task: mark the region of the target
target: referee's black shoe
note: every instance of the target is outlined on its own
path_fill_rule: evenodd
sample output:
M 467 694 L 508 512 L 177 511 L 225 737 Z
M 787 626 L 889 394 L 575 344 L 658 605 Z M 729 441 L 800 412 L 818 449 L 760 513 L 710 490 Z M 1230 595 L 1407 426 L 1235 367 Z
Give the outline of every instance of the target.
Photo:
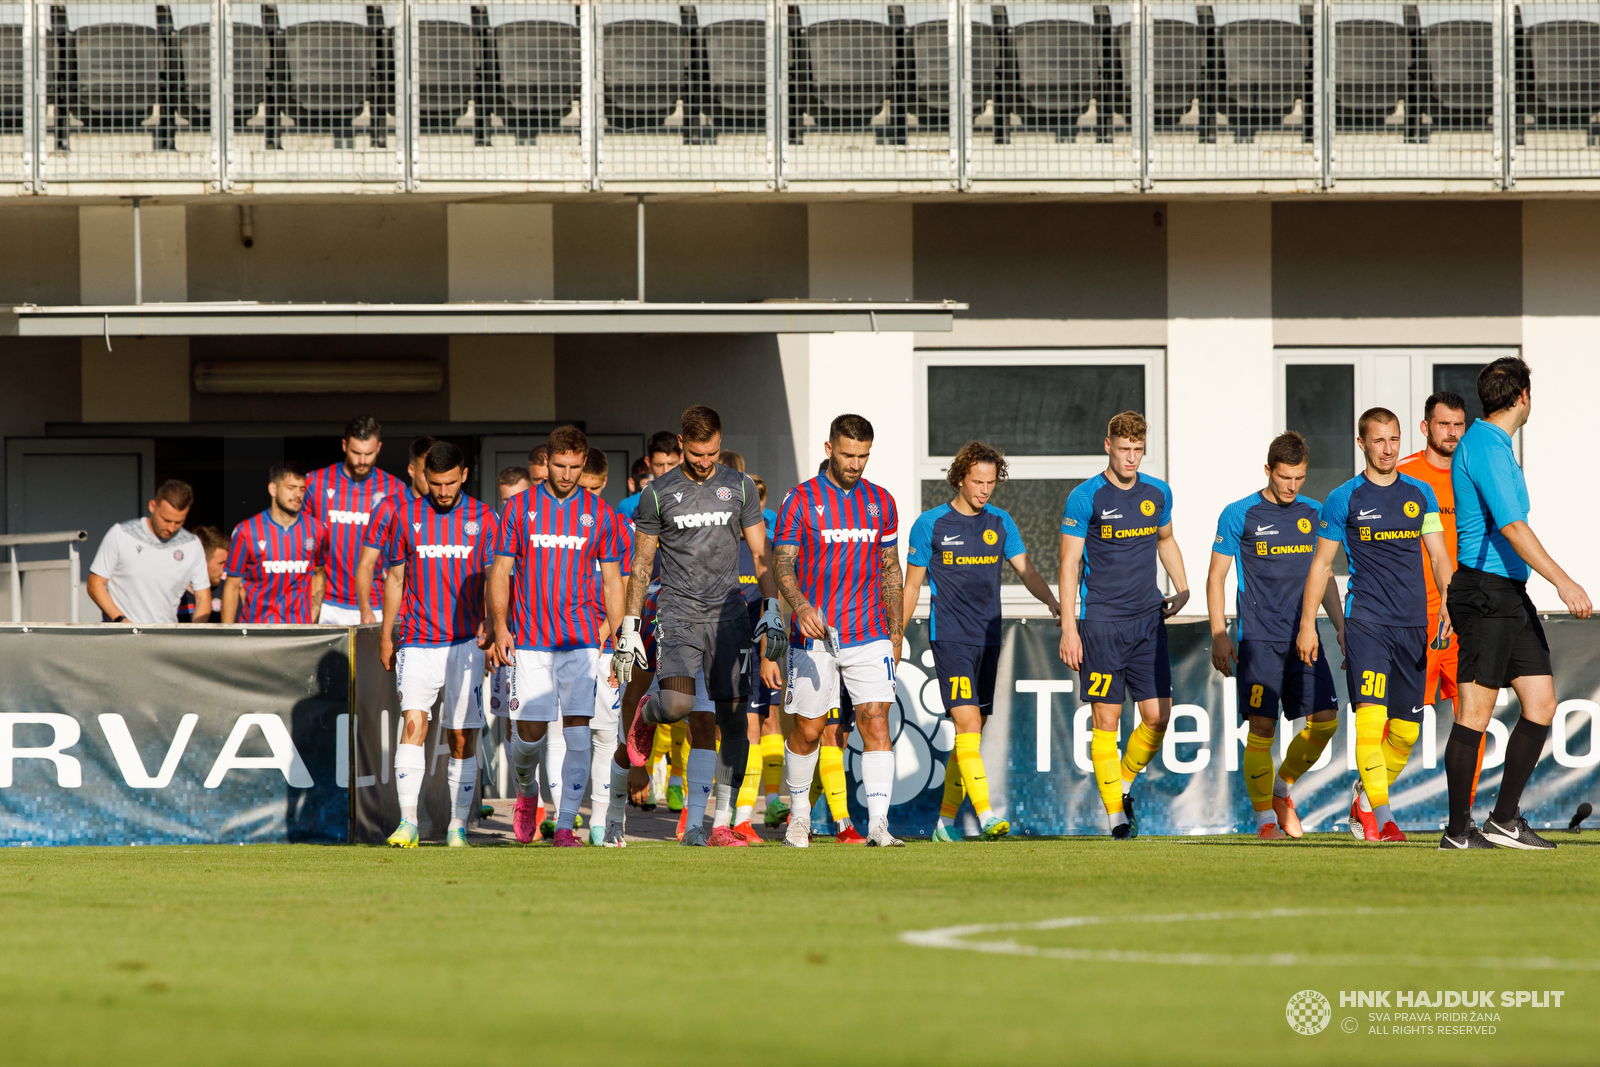
M 1555 843 L 1547 841 L 1532 831 L 1525 818 L 1519 814 L 1507 824 L 1498 823 L 1492 816 L 1484 822 L 1483 834 L 1494 846 L 1526 850 L 1553 849 L 1557 847 Z
M 1471 849 L 1492 849 L 1497 846 L 1490 842 L 1476 826 L 1469 821 L 1466 830 L 1458 837 L 1451 836 L 1447 831 L 1442 835 L 1439 846 L 1439 850 Z
M 1137 838 L 1139 833 L 1139 819 L 1134 799 L 1128 794 L 1123 795 L 1123 809 L 1129 820 L 1129 838 Z

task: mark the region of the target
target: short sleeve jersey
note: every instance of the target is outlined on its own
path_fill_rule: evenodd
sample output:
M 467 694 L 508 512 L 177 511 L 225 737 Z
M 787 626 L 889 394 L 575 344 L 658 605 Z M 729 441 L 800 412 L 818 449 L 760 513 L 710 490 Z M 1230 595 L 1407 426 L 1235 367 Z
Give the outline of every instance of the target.
M 758 492 L 749 476 L 719 464 L 703 483 L 688 477 L 680 466 L 668 472 L 644 488 L 634 515 L 635 534 L 657 537 L 662 580 L 658 611 L 660 618 L 681 622 L 715 621 L 743 616 L 746 610 L 739 577 L 739 546 L 744 540 L 744 529 L 763 524 Z
M 229 576 L 241 578 L 242 601 L 237 622 L 260 624 L 308 624 L 316 621 L 311 612 L 311 581 L 314 573 L 326 566 L 329 536 L 327 527 L 318 519 L 302 510 L 293 523 L 282 527 L 265 511 L 240 524 L 234 531 L 226 571 Z
M 1464 434 L 1453 457 L 1451 474 L 1457 523 L 1457 559 L 1460 565 L 1524 582 L 1530 574 L 1529 567 L 1501 532 L 1504 526 L 1527 519 L 1531 505 L 1523 472 L 1516 460 L 1511 437 L 1502 428 L 1481 417 Z
M 838 629 L 841 645 L 856 645 L 887 637 L 890 631 L 880 588 L 882 573 L 881 549 L 897 545 L 897 510 L 892 496 L 884 489 L 861 478 L 849 492 L 837 486 L 825 473 L 800 484 L 786 497 L 780 510 L 775 544 L 797 546 L 796 576 L 800 593 L 815 607 L 826 623 Z M 812 643 L 793 628 L 791 641 L 807 649 Z
M 1400 473 L 1391 485 L 1379 486 L 1362 473 L 1332 490 L 1322 508 L 1318 536 L 1342 543 L 1350 563 L 1345 612 L 1351 621 L 1377 625 L 1424 628 L 1428 625 L 1422 534 L 1441 530 L 1436 499 L 1427 484 Z
M 1424 450 L 1402 459 L 1397 468 L 1401 473 L 1426 483 L 1433 492 L 1439 507 L 1440 521 L 1449 554 L 1447 571 L 1453 572 L 1456 566 L 1457 532 L 1451 470 L 1438 468 L 1428 461 Z M 1437 618 L 1441 599 L 1435 584 L 1431 567 L 1425 565 L 1424 570 L 1427 592 L 1428 611 L 1430 620 Z
M 1060 533 L 1085 540 L 1084 559 L 1080 580 L 1078 618 L 1094 621 L 1132 619 L 1160 609 L 1163 598 L 1156 579 L 1158 531 L 1171 522 L 1172 494 L 1168 483 L 1141 473 L 1133 486 L 1125 490 L 1116 486 L 1102 473 L 1080 484 L 1068 497 Z
M 355 580 L 362 544 L 375 512 L 386 499 L 404 498 L 405 484 L 385 471 L 374 469 L 363 479 L 352 479 L 342 461 L 313 472 L 308 476 L 304 510 L 322 520 L 330 529 L 329 582 L 326 597 L 327 602 L 344 607 L 356 607 L 358 601 Z M 372 608 L 382 610 L 382 573 L 375 573 L 372 590 Z
M 510 620 L 517 649 L 558 650 L 599 647 L 604 612 L 596 594 L 598 568 L 601 562 L 618 562 L 623 552 L 617 535 L 618 517 L 599 495 L 581 488 L 558 500 L 544 482 L 512 498 L 505 507 L 494 547 L 495 554 L 515 560 Z
M 1293 641 L 1298 630 L 1304 589 L 1314 555 L 1321 507 L 1317 501 L 1300 495 L 1288 504 L 1280 504 L 1257 492 L 1228 506 L 1220 515 L 1213 551 L 1237 558 L 1239 639 L 1278 642 Z
M 1008 512 L 990 505 L 970 517 L 946 503 L 921 514 L 912 526 L 906 557 L 907 565 L 927 568 L 930 597 L 930 640 L 981 647 L 1001 645 L 1001 582 L 1004 562 L 1026 552 L 1020 533 Z
M 378 548 L 384 560 L 393 557 L 389 547 L 394 535 L 400 514 L 407 506 L 422 498 L 407 484 L 401 482 L 401 492 L 397 495 L 387 495 L 377 503 L 361 538 L 362 547 Z M 378 597 L 380 573 L 374 575 L 374 597 Z M 379 598 L 376 607 L 381 610 L 382 602 Z
M 189 589 L 208 589 L 210 584 L 203 545 L 193 533 L 180 528 L 165 542 L 155 535 L 144 518 L 128 520 L 108 529 L 90 566 L 90 573 L 106 579 L 109 594 L 130 622 L 150 624 L 171 623 L 178 619 L 180 603 Z
M 463 493 L 449 511 L 440 512 L 425 496 L 399 510 L 389 554 L 391 562 L 405 565 L 405 586 L 397 632 L 397 645 L 439 647 L 472 639 L 483 620 L 485 573 L 490 563 L 498 527 L 494 511 Z

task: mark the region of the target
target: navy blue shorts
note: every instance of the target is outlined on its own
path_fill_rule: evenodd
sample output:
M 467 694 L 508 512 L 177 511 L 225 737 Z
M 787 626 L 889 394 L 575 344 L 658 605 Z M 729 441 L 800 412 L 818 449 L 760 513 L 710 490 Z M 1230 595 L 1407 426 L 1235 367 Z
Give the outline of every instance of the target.
M 1347 683 L 1351 705 L 1374 704 L 1386 706 L 1388 717 L 1418 723 L 1422 721 L 1429 635 L 1426 627 L 1385 626 L 1351 621 L 1345 626 Z
M 826 724 L 839 726 L 841 732 L 841 740 L 846 737 L 854 730 L 856 722 L 856 713 L 854 704 L 841 678 L 839 689 L 839 707 L 830 709 L 825 719 Z
M 1079 619 L 1078 628 L 1083 647 L 1083 658 L 1080 671 L 1081 696 L 1085 701 L 1121 705 L 1128 694 L 1136 701 L 1171 697 L 1171 669 L 1165 625 L 1159 611 L 1136 619 L 1103 621 Z
M 955 706 L 976 705 L 984 716 L 990 714 L 993 704 L 1000 646 L 978 646 L 932 641 L 931 646 L 942 700 L 946 713 Z
M 748 711 L 753 714 L 765 715 L 769 707 L 776 702 L 777 692 L 766 685 L 761 677 L 760 668 L 762 660 L 758 647 L 753 647 L 750 654 L 751 663 L 748 684 L 749 698 Z
M 1294 642 L 1274 642 L 1259 640 L 1242 640 L 1238 646 L 1236 672 L 1239 716 L 1276 716 L 1280 707 L 1286 719 L 1293 720 L 1321 711 L 1338 709 L 1338 702 L 1331 670 L 1324 650 L 1320 645 L 1315 665 L 1307 665 L 1300 659 Z

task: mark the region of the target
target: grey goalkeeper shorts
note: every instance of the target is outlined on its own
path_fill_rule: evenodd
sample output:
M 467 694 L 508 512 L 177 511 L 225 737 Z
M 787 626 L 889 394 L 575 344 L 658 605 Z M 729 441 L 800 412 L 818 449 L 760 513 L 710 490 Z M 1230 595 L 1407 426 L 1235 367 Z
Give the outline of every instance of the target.
M 657 658 L 657 678 L 692 678 L 702 671 L 708 696 L 716 702 L 745 700 L 748 696 L 748 660 L 752 643 L 752 627 L 746 614 L 715 620 L 691 622 L 658 617 L 656 624 Z

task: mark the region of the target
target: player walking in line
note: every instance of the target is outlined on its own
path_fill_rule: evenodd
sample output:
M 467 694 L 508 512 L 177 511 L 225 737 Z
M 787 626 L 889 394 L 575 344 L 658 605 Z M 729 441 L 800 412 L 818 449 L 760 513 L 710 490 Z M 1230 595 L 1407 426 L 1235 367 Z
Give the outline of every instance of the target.
M 547 467 L 549 450 L 547 444 L 539 444 L 530 449 L 528 457 L 528 468 L 531 484 L 536 485 L 546 480 L 548 474 Z
M 649 751 L 653 726 L 689 719 L 691 745 L 687 770 L 685 845 L 746 845 L 729 827 L 716 828 L 708 839 L 702 823 L 718 760 L 717 731 L 721 727 L 720 757 L 724 779 L 736 790 L 741 783 L 747 758 L 744 704 L 747 700 L 745 664 L 753 636 L 740 587 L 738 543 L 743 540 L 751 550 L 765 603 L 759 630 L 782 637 L 781 612 L 768 561 L 766 534 L 756 490 L 750 478 L 717 463 L 722 438 L 720 418 L 710 407 L 694 406 L 683 412 L 680 439 L 684 463 L 660 475 L 644 490 L 634 514 L 635 543 L 625 616 L 616 637 L 613 671 L 620 684 L 627 685 L 634 669 L 648 667 L 640 631 L 640 617 L 659 548 L 663 562 L 657 612 L 657 691 L 630 721 L 630 747 L 641 757 Z M 703 674 L 705 690 L 715 706 L 715 713 L 695 713 L 695 676 Z M 780 679 L 776 662 L 765 661 L 761 667 L 770 685 Z
M 1141 473 L 1148 424 L 1140 413 L 1128 411 L 1111 418 L 1104 444 L 1109 460 L 1107 470 L 1075 488 L 1066 503 L 1061 530 L 1061 659 L 1080 674 L 1081 694 L 1092 702 L 1094 726 L 1090 750 L 1098 788 L 1110 819 L 1112 837 L 1120 841 L 1138 836 L 1138 820 L 1131 794 L 1132 783 L 1161 747 L 1171 714 L 1171 670 L 1164 619 L 1176 614 L 1189 599 L 1188 578 L 1171 523 L 1172 493 L 1167 483 Z M 1134 698 L 1141 718 L 1119 763 L 1117 748 L 1121 707 L 1126 693 Z M 1158 557 L 1175 591 L 1164 599 L 1156 582 Z
M 598 495 L 578 485 L 590 452 L 585 434 L 567 425 L 550 433 L 547 480 L 509 502 L 495 544 L 495 557 L 489 580 L 497 661 L 511 664 L 514 671 L 508 708 L 513 726 L 513 765 L 520 790 L 513 822 L 519 835 L 534 818 L 534 777 L 543 758 L 548 724 L 560 720 L 565 743 L 554 842 L 558 847 L 581 847 L 574 827 L 591 768 L 591 720 L 595 713 L 600 644 L 621 614 L 620 550 L 614 512 Z M 599 567 L 605 607 L 595 595 L 593 575 Z
M 1349 562 L 1344 645 L 1348 691 L 1355 706 L 1355 753 L 1359 777 L 1352 787 L 1350 831 L 1358 840 L 1404 842 L 1389 805 L 1389 786 L 1399 776 L 1420 733 L 1429 636 L 1424 565 L 1431 566 L 1438 588 L 1449 586 L 1448 552 L 1435 496 L 1426 483 L 1397 471 L 1402 430 L 1397 416 L 1385 408 L 1371 408 L 1358 421 L 1358 442 L 1365 456 L 1365 471 L 1336 488 L 1322 505 L 1317 546 L 1303 592 L 1297 648 L 1302 661 L 1313 666 L 1321 654 L 1315 616 L 1330 582 L 1335 554 L 1342 544 Z M 1439 633 L 1449 634 L 1448 611 L 1441 616 Z
M 768 730 L 777 731 L 778 692 L 767 685 L 761 678 L 760 665 L 764 657 L 764 642 L 759 641 L 753 650 L 750 670 L 747 738 L 749 743 L 744 779 L 735 799 L 735 810 L 732 820 L 734 832 L 753 845 L 765 843 L 751 823 L 756 803 L 760 799 L 765 757 L 764 740 Z M 754 571 L 754 562 L 747 545 L 740 548 L 740 580 L 753 628 L 757 626 L 763 605 Z M 751 475 L 765 516 L 766 512 L 767 488 L 760 476 Z
M 361 548 L 355 579 L 361 624 L 380 622 L 379 613 L 385 600 L 375 600 L 373 592 L 376 583 L 380 582 L 378 567 L 380 558 L 385 558 L 388 544 L 392 538 L 399 514 L 406 506 L 427 495 L 429 491 L 425 468 L 426 456 L 437 439 L 430 436 L 414 438 L 410 446 L 407 471 L 409 484 L 404 484 L 400 495 L 387 495 L 376 505 L 361 540 Z
M 269 508 L 237 526 L 233 532 L 222 605 L 221 623 L 269 623 L 310 624 L 317 620 L 324 591 L 329 538 L 327 526 L 303 509 L 306 492 L 306 471 L 295 460 L 274 465 L 269 472 Z
M 682 445 L 679 435 L 670 431 L 660 431 L 651 436 L 645 448 L 649 480 L 654 481 L 682 464 Z M 619 503 L 616 510 L 631 522 L 643 493 L 643 485 Z
M 1506 356 L 1483 368 L 1476 385 L 1484 413 L 1463 436 L 1452 461 L 1453 494 L 1457 506 L 1458 568 L 1446 592 L 1446 612 L 1460 632 L 1457 715 L 1444 755 L 1450 814 L 1440 849 L 1499 847 L 1540 849 L 1556 847 L 1533 832 L 1520 813 L 1520 797 L 1540 757 L 1557 707 L 1548 643 L 1525 585 L 1531 568 L 1549 581 L 1572 615 L 1584 620 L 1593 613 L 1589 595 L 1552 559 L 1527 523 L 1530 503 L 1523 473 L 1516 459 L 1512 436 L 1527 423 L 1531 407 L 1531 377 L 1526 362 Z M 1501 783 L 1493 810 L 1480 833 L 1471 820 L 1472 789 L 1482 737 L 1502 687 L 1515 690 L 1522 712 L 1507 741 Z
M 395 670 L 404 725 L 394 764 L 402 820 L 387 842 L 394 847 L 416 847 L 419 838 L 417 810 L 426 764 L 423 745 L 435 703 L 443 691 L 443 726 L 449 752 L 447 779 L 453 810 L 447 829 L 447 845 L 466 847 L 465 826 L 473 804 L 477 781 L 476 741 L 484 722 L 480 684 L 491 636 L 486 626 L 486 575 L 497 530 L 495 512 L 463 492 L 468 472 L 461 449 L 449 442 L 436 442 L 423 458 L 428 495 L 399 509 L 387 550 L 388 560 L 380 651 L 385 668 Z
M 619 736 L 620 711 L 625 689 L 610 684 L 614 629 L 620 618 L 625 594 L 622 575 L 628 574 L 632 556 L 632 533 L 628 521 L 611 509 L 610 521 L 619 563 L 613 591 L 614 603 L 607 599 L 604 564 L 598 562 L 590 573 L 590 600 L 603 612 L 602 641 L 596 669 L 597 681 L 591 725 L 590 801 L 591 805 L 589 844 L 610 847 L 625 847 L 625 819 L 630 761 L 624 760 L 619 764 L 614 758 Z M 599 497 L 609 482 L 609 462 L 605 451 L 590 446 L 579 487 Z
M 363 622 L 356 579 L 361 557 L 362 540 L 377 508 L 387 499 L 404 497 L 405 483 L 375 466 L 381 449 L 381 424 L 370 415 L 361 415 L 348 420 L 341 442 L 343 460 L 312 472 L 307 479 L 305 510 L 328 525 L 331 534 L 327 589 L 317 622 L 329 625 L 351 626 Z M 382 607 L 383 599 L 381 578 L 375 577 L 367 603 L 374 612 Z
M 784 844 L 807 848 L 810 829 L 809 795 L 824 726 L 830 709 L 839 707 L 841 682 L 851 690 L 863 745 L 861 776 L 867 799 L 869 847 L 902 847 L 888 829 L 888 809 L 895 777 L 887 711 L 896 694 L 895 672 L 901 652 L 903 579 L 898 556 L 896 504 L 888 491 L 862 478 L 875 434 L 869 420 L 849 413 L 833 419 L 825 448 L 828 470 L 794 488 L 779 511 L 775 556 L 778 584 L 793 611 L 787 701 L 797 719 L 786 746 L 785 779 L 792 803 Z
M 954 824 L 964 796 L 970 799 L 986 841 L 1009 834 L 1009 823 L 991 812 L 986 775 L 980 753 L 981 731 L 992 709 L 1001 640 L 1001 563 L 1008 562 L 1030 593 L 1059 618 L 1061 607 L 1045 580 L 1030 564 L 1020 533 L 1008 512 L 987 503 L 999 484 L 1008 477 L 1007 463 L 1001 452 L 975 440 L 961 447 L 945 475 L 955 494 L 951 502 L 922 513 L 913 525 L 907 557 L 903 621 L 909 626 L 924 576 L 928 576 L 930 591 L 929 633 L 941 698 L 955 727 L 954 752 L 946 767 L 943 802 L 932 839 L 938 843 L 961 840 Z
M 1448 569 L 1452 574 L 1456 568 L 1457 531 L 1451 472 L 1452 458 L 1466 429 L 1466 403 L 1457 393 L 1441 391 L 1430 395 L 1424 403 L 1424 415 L 1420 428 L 1426 443 L 1423 449 L 1401 460 L 1396 468 L 1402 473 L 1428 483 L 1440 508 L 1440 516 L 1446 545 L 1450 553 Z M 1457 698 L 1458 634 L 1452 633 L 1446 637 L 1447 647 L 1440 649 L 1429 646 L 1423 699 L 1437 708 L 1447 699 L 1454 713 Z M 1431 566 L 1424 569 L 1428 601 L 1428 634 L 1437 635 L 1439 610 L 1443 598 L 1436 585 Z M 1477 766 L 1481 770 L 1484 749 L 1480 746 Z M 1475 773 L 1472 787 L 1475 794 L 1477 777 Z
M 1207 580 L 1207 602 L 1211 626 L 1213 666 L 1225 677 L 1235 677 L 1239 714 L 1249 722 L 1243 762 L 1247 792 L 1258 822 L 1258 836 L 1264 840 L 1301 837 L 1303 833 L 1291 794 L 1292 785 L 1315 764 L 1338 728 L 1338 702 L 1329 662 L 1320 647 L 1313 665 L 1302 662 L 1295 647 L 1300 601 L 1314 556 L 1321 504 L 1300 494 L 1308 469 L 1309 451 L 1302 435 L 1290 430 L 1274 439 L 1267 453 L 1265 488 L 1226 507 L 1219 519 Z M 1305 727 L 1295 735 L 1275 776 L 1271 752 L 1280 706 L 1287 720 L 1306 719 Z M 1236 557 L 1238 561 L 1237 648 L 1226 626 L 1224 582 Z M 1343 648 L 1345 623 L 1336 585 L 1328 585 L 1321 602 Z

